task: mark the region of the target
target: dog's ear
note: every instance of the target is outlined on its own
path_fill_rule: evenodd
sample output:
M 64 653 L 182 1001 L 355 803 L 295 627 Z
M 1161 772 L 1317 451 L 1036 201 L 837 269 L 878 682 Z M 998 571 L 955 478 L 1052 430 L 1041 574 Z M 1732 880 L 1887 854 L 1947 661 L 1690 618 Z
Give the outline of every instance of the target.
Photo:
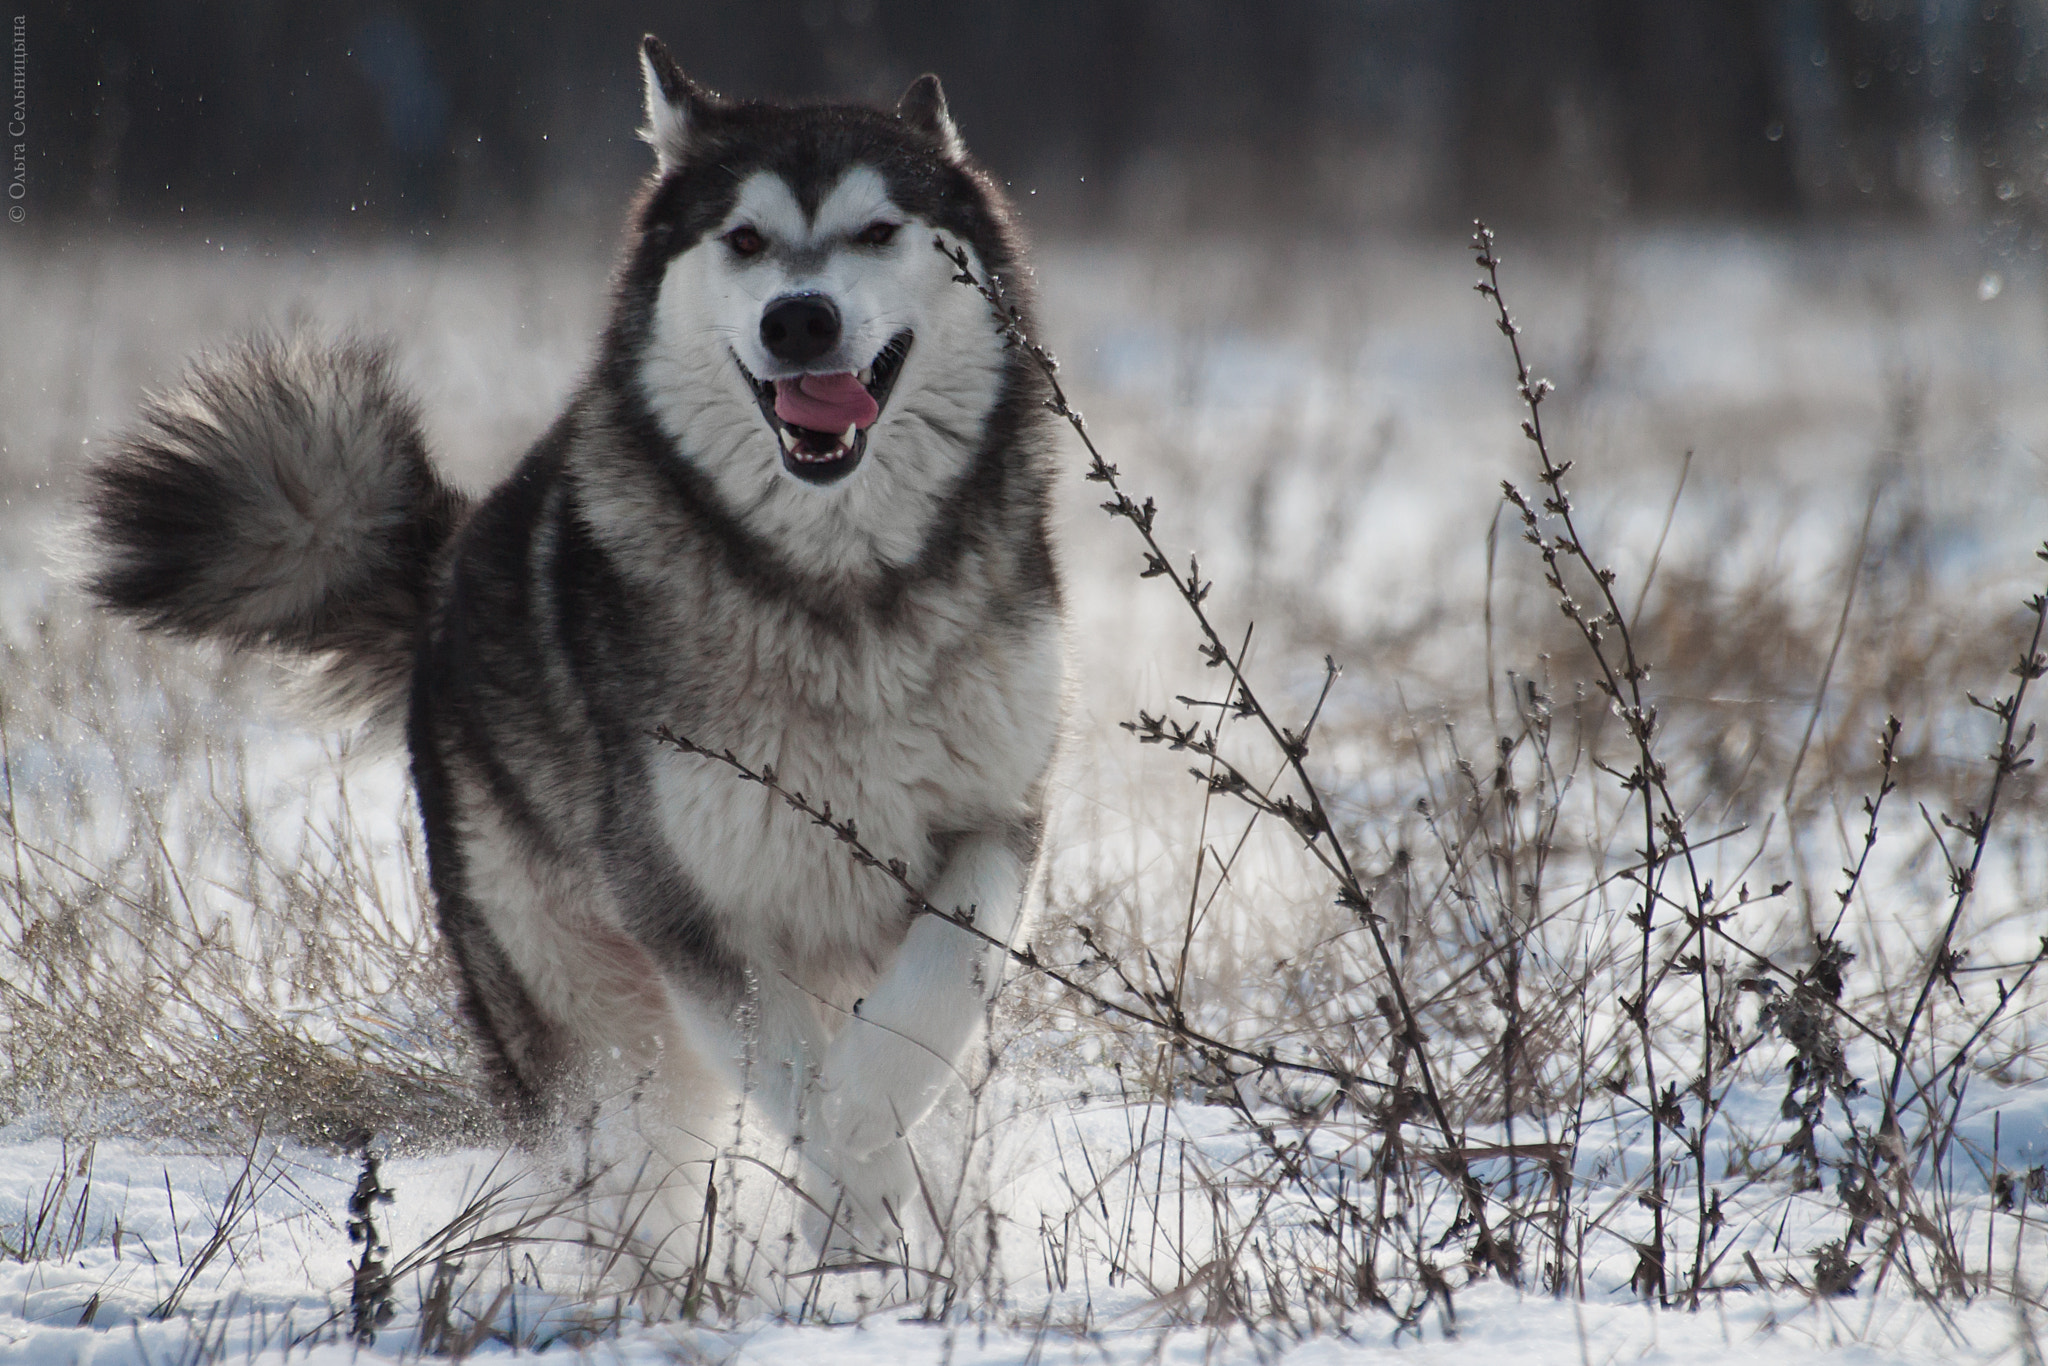
M 638 135 L 655 149 L 659 171 L 665 174 L 683 161 L 691 138 L 716 97 L 686 77 L 662 42 L 651 33 L 641 43 L 641 62 L 644 85 L 646 122 Z
M 950 116 L 939 78 L 929 72 L 914 80 L 898 102 L 897 116 L 907 127 L 937 140 L 948 160 L 961 161 L 965 156 L 965 150 L 956 127 Z

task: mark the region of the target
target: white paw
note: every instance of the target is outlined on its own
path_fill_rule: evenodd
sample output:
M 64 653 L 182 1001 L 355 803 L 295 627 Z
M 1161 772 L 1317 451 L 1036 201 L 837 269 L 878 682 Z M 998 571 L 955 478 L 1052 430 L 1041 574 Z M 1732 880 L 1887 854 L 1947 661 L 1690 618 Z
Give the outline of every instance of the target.
M 917 1175 L 907 1143 L 895 1139 L 862 1160 L 841 1160 L 821 1175 L 804 1215 L 805 1233 L 821 1255 L 844 1254 L 889 1255 L 905 1236 L 914 1202 L 919 1198 Z
M 921 1045 L 864 1021 L 855 1020 L 832 1042 L 817 1080 L 818 1113 L 832 1152 L 843 1161 L 859 1164 L 903 1137 L 929 1109 L 952 1072 L 949 1063 Z

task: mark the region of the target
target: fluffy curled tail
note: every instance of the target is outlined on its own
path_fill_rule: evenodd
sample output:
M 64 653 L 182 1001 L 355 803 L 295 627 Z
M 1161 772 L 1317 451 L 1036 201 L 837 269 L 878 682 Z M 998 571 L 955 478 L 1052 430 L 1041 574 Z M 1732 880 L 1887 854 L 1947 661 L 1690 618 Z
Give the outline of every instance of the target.
M 397 386 L 386 351 L 360 341 L 262 338 L 198 362 L 174 388 L 147 401 L 138 425 L 87 471 L 90 559 L 84 586 L 104 604 L 154 629 L 295 655 L 318 665 L 327 702 L 387 724 L 403 715 L 418 630 L 427 609 L 435 559 L 465 510 L 463 499 L 439 480 L 429 465 L 417 407 Z

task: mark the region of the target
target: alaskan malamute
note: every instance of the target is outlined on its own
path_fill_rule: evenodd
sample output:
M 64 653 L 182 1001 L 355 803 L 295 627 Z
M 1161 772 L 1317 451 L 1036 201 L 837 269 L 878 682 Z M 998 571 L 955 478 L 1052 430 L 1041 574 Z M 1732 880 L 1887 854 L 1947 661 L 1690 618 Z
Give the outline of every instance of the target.
M 652 36 L 641 50 L 654 169 L 632 210 L 609 323 L 569 406 L 501 486 L 473 506 L 436 477 L 416 411 L 375 346 L 267 340 L 201 363 L 89 472 L 96 596 L 148 626 L 311 659 L 339 700 L 406 728 L 441 927 L 504 1106 L 535 1133 L 609 1095 L 637 1092 L 636 1149 L 666 1185 L 663 1238 L 688 1231 L 738 1087 L 804 1146 L 820 1198 L 863 1243 L 890 1242 L 917 1184 L 905 1137 L 946 1084 L 983 1016 L 1002 956 L 951 923 L 910 914 L 903 894 L 762 788 L 654 738 L 659 726 L 760 767 L 845 816 L 941 908 L 973 908 L 978 927 L 1002 940 L 1019 932 L 1063 694 L 1060 591 L 1047 533 L 1050 426 L 1041 383 L 934 240 L 1019 288 L 1027 282 L 1011 208 L 963 148 L 935 77 L 915 81 L 894 110 L 733 102 L 691 83 Z

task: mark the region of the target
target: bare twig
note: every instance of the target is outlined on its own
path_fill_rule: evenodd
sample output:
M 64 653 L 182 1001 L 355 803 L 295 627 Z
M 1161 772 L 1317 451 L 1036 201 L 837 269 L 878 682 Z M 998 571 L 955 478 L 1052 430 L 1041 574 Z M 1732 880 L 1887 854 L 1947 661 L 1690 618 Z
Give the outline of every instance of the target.
M 854 820 L 834 816 L 829 802 L 814 803 L 802 793 L 782 786 L 772 766 L 750 767 L 730 751 L 713 751 L 663 726 L 654 731 L 655 737 L 683 752 L 725 764 L 743 781 L 758 783 L 842 844 L 853 862 L 889 878 L 904 894 L 912 912 L 940 918 L 1002 953 L 1012 962 L 1048 978 L 1094 1007 L 1180 1040 L 1208 1061 L 1220 1064 L 1225 1058 L 1251 1064 L 1250 1072 L 1282 1071 L 1318 1077 L 1344 1088 L 1383 1089 L 1387 1084 L 1354 1070 L 1283 1058 L 1271 1049 L 1261 1052 L 1245 1049 L 1193 1028 L 1178 1013 L 1162 1014 L 1133 1008 L 1095 991 L 1070 971 L 1050 962 L 1031 945 L 1016 948 L 976 926 L 970 908 L 945 910 L 934 906 L 910 880 L 903 860 L 878 856 L 861 840 Z M 1155 997 L 1126 977 L 1122 979 L 1128 991 L 1149 1002 Z
M 1022 312 L 1009 300 L 1002 281 L 993 274 L 978 274 L 969 253 L 934 237 L 933 247 L 958 268 L 956 280 L 982 294 L 1007 345 L 1023 352 L 1047 385 L 1046 407 L 1068 423 L 1090 456 L 1086 479 L 1108 486 L 1111 497 L 1101 505 L 1110 515 L 1130 523 L 1145 546 L 1142 578 L 1164 578 L 1188 609 L 1202 638 L 1198 651 L 1208 667 L 1224 669 L 1229 682 L 1228 705 L 1234 715 L 1257 720 L 1290 768 L 1300 795 L 1270 798 L 1218 754 L 1214 732 L 1145 715 L 1125 726 L 1147 743 L 1161 742 L 1202 755 L 1224 770 L 1220 776 L 1196 771 L 1197 778 L 1287 822 L 1337 883 L 1337 901 L 1366 930 L 1383 970 L 1404 1043 L 1413 1056 L 1427 1109 L 1450 1156 L 1463 1149 L 1423 1043 L 1425 1037 L 1377 914 L 1330 817 L 1320 789 L 1307 770 L 1308 726 L 1298 733 L 1277 723 L 1204 608 L 1214 584 L 1202 578 L 1198 560 L 1191 555 L 1184 573 L 1176 567 L 1155 534 L 1157 507 L 1150 497 L 1137 501 L 1122 489 L 1118 470 L 1097 450 L 1080 411 L 1072 406 L 1059 381 L 1054 357 L 1026 333 Z M 1485 1189 L 1462 1158 L 1452 1156 L 1465 1213 L 1477 1227 L 1474 1262 L 1514 1278 L 1513 1252 L 1496 1243 L 1487 1221 Z

